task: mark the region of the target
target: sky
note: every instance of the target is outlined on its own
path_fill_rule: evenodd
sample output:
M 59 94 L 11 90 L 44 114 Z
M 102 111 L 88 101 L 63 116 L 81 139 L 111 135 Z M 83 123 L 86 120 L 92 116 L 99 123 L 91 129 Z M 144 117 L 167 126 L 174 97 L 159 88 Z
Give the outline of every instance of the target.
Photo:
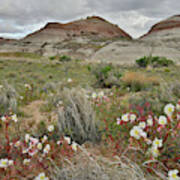
M 173 15 L 180 14 L 180 5 L 179 0 L 0 0 L 0 37 L 11 38 L 21 38 L 32 32 L 36 31 L 42 27 L 48 22 L 57 22 L 66 23 L 70 21 L 75 20 L 89 16 L 95 15 L 100 16 L 104 18 L 112 23 L 117 24 L 121 28 L 131 35 L 132 37 L 136 38 L 148 32 L 152 25 L 160 21 Z

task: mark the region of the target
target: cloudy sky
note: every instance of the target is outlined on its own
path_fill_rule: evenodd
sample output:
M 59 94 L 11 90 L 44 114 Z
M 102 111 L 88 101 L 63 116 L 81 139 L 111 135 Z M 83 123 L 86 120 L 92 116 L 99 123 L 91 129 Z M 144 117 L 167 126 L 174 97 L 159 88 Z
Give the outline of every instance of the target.
M 20 38 L 42 27 L 48 22 L 55 21 L 64 23 L 80 18 L 84 18 L 91 15 L 96 15 L 100 16 L 113 23 L 118 25 L 132 36 L 134 37 L 138 37 L 147 32 L 153 24 L 163 19 L 176 14 L 180 14 L 180 5 L 179 0 L 0 0 L 0 36 L 3 37 L 16 38 Z

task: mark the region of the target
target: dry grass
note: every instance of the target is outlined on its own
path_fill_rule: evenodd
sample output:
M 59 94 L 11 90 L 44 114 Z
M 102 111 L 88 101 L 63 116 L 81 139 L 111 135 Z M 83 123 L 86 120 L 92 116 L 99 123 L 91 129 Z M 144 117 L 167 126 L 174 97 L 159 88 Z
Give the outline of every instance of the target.
M 160 84 L 159 80 L 160 81 L 158 77 L 154 76 L 148 76 L 142 73 L 138 72 L 126 72 L 122 78 L 123 83 L 127 86 L 134 89 L 134 90 L 139 91 L 137 90 L 142 90 L 148 87 L 150 87 L 154 85 L 158 85 Z
M 58 121 L 59 129 L 60 133 L 66 135 L 70 135 L 74 141 L 75 141 L 81 144 L 85 142 L 86 141 L 90 141 L 95 142 L 99 140 L 98 128 L 97 125 L 95 113 L 89 101 L 86 96 L 86 94 L 84 90 L 80 88 L 74 88 L 72 89 L 65 89 L 61 92 L 61 96 L 63 100 L 64 104 L 64 107 L 59 109 L 58 116 L 59 116 Z
M 141 167 L 127 158 L 128 157 L 122 156 L 121 158 L 117 157 L 112 158 L 114 159 L 106 158 L 101 155 L 92 154 L 92 152 L 81 146 L 79 146 L 79 152 L 76 156 L 71 162 L 65 159 L 66 165 L 63 169 L 62 167 L 61 169 L 54 165 L 52 179 L 55 180 L 159 180 L 161 179 L 154 176 L 154 177 L 149 174 L 144 172 Z M 164 177 L 163 174 L 162 177 Z
M 3 114 L 10 112 L 8 111 L 17 112 L 17 99 L 19 95 L 18 95 L 16 91 L 12 86 L 7 83 L 4 83 L 2 87 L 0 89 L 0 113 Z

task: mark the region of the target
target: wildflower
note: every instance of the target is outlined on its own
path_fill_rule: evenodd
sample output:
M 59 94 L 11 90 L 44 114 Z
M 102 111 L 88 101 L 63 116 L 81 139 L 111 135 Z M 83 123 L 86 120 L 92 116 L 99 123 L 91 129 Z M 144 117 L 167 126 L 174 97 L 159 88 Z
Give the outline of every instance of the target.
M 175 109 L 174 105 L 172 104 L 168 104 L 164 107 L 164 111 L 166 115 L 171 116 Z
M 158 148 L 153 146 L 151 149 L 151 152 L 154 158 L 157 158 L 160 154 L 159 150 L 158 149 Z
M 71 138 L 66 136 L 65 135 L 64 140 L 69 144 L 71 144 Z
M 168 179 L 171 180 L 180 180 L 180 177 L 178 175 L 179 171 L 176 169 L 172 170 L 171 169 L 168 173 Z
M 153 142 L 153 146 L 157 148 L 159 148 L 163 146 L 162 141 L 162 139 L 155 138 Z
M 0 85 L 0 89 L 4 88 L 3 87 L 3 85 Z
M 19 97 L 21 101 L 22 100 L 25 98 L 22 96 Z
M 72 82 L 72 79 L 70 78 L 68 78 L 67 82 L 70 83 Z
M 153 119 L 149 117 L 147 120 L 147 125 L 149 126 L 153 126 Z
M 43 144 L 44 143 L 47 141 L 48 137 L 45 135 L 44 135 L 41 140 Z
M 102 91 L 98 93 L 98 97 L 101 98 L 104 96 L 104 92 Z
M 92 98 L 95 99 L 97 98 L 97 95 L 94 91 L 92 94 Z
M 180 105 L 179 102 L 176 106 L 177 111 L 180 111 Z
M 28 154 L 31 156 L 33 156 L 39 151 L 35 148 L 30 148 L 29 150 L 28 148 Z
M 30 141 L 30 145 L 33 146 L 37 145 L 39 141 L 37 138 L 30 137 L 29 139 Z
M 59 140 L 58 142 L 57 140 L 57 145 L 61 145 L 62 143 L 63 142 Z
M 9 167 L 10 166 L 14 164 L 14 161 L 13 160 L 9 160 L 8 163 Z
M 31 85 L 27 84 L 23 85 L 26 86 L 24 87 L 30 90 L 32 89 Z
M 26 143 L 28 143 L 30 139 L 30 135 L 28 133 L 27 135 L 26 133 L 25 138 Z
M 24 159 L 23 162 L 24 165 L 28 165 L 30 163 L 30 159 Z
M 73 142 L 71 146 L 74 151 L 77 151 L 77 143 Z
M 23 149 L 22 152 L 24 154 L 28 153 L 28 150 L 30 149 Z
M 138 126 L 143 129 L 145 129 L 146 125 L 146 123 L 144 122 L 140 122 Z
M 131 129 L 130 134 L 130 135 L 136 139 L 140 139 L 141 135 L 142 135 L 143 131 L 139 126 L 135 126 Z
M 15 114 L 11 116 L 12 120 L 15 122 L 17 122 L 18 121 L 17 116 L 16 114 Z
M 148 145 L 152 144 L 152 141 L 150 139 L 146 138 L 145 137 L 145 141 Z
M 45 176 L 45 173 L 41 173 L 33 180 L 49 180 L 49 178 Z
M 1 119 L 4 123 L 6 121 L 6 117 L 4 116 L 2 116 Z
M 136 120 L 136 115 L 134 114 L 130 114 L 130 121 L 133 122 Z
M 48 131 L 50 132 L 54 131 L 54 125 L 50 125 L 49 127 L 48 125 Z
M 159 124 L 163 126 L 167 124 L 167 118 L 164 116 L 160 116 L 158 122 Z
M 122 120 L 126 122 L 130 121 L 129 120 L 129 114 L 125 114 L 123 115 L 122 116 Z
M 118 121 L 116 122 L 118 126 L 119 124 L 120 126 L 121 121 L 120 118 L 115 119 Z
M 141 135 L 143 138 L 147 138 L 147 133 L 143 131 L 141 134 Z
M 0 168 L 7 168 L 9 164 L 7 163 L 9 162 L 8 159 L 0 159 Z
M 51 148 L 49 144 L 47 144 L 44 149 L 43 151 L 46 155 L 50 150 Z
M 15 147 L 19 147 L 21 143 L 22 142 L 18 141 L 14 144 Z
M 38 143 L 37 146 L 37 147 L 40 151 L 42 148 L 42 143 Z

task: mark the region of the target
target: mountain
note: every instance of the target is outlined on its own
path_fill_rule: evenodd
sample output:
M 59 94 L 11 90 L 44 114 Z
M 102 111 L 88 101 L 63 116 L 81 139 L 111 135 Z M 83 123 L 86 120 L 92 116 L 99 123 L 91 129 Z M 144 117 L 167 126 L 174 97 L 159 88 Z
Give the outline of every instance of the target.
M 124 64 L 125 63 L 131 64 L 135 62 L 135 60 L 141 57 L 146 56 L 152 55 L 153 56 L 163 56 L 173 60 L 177 62 L 178 63 L 180 63 L 180 15 L 176 15 L 171 17 L 170 17 L 152 26 L 152 28 L 144 35 L 138 39 L 131 41 L 124 41 L 118 40 L 120 41 L 113 42 L 105 47 L 96 52 L 92 57 L 92 59 L 102 59 L 105 61 L 112 62 L 112 60 L 115 62 Z
M 153 39 L 166 41 L 167 40 L 180 40 L 180 15 L 176 15 L 161 21 L 153 26 L 152 27 L 146 34 L 141 37 L 141 39 Z
M 124 31 L 116 25 L 112 24 L 104 19 L 100 17 L 96 16 L 91 16 L 93 17 L 88 17 L 88 18 L 75 21 L 66 24 L 56 23 L 50 23 L 46 24 L 43 28 L 31 34 L 24 38 L 24 40 L 30 41 L 43 42 L 41 41 L 52 42 L 57 42 L 74 38 L 75 37 L 86 36 L 86 37 L 98 39 L 99 38 L 124 38 L 131 39 L 131 36 Z

